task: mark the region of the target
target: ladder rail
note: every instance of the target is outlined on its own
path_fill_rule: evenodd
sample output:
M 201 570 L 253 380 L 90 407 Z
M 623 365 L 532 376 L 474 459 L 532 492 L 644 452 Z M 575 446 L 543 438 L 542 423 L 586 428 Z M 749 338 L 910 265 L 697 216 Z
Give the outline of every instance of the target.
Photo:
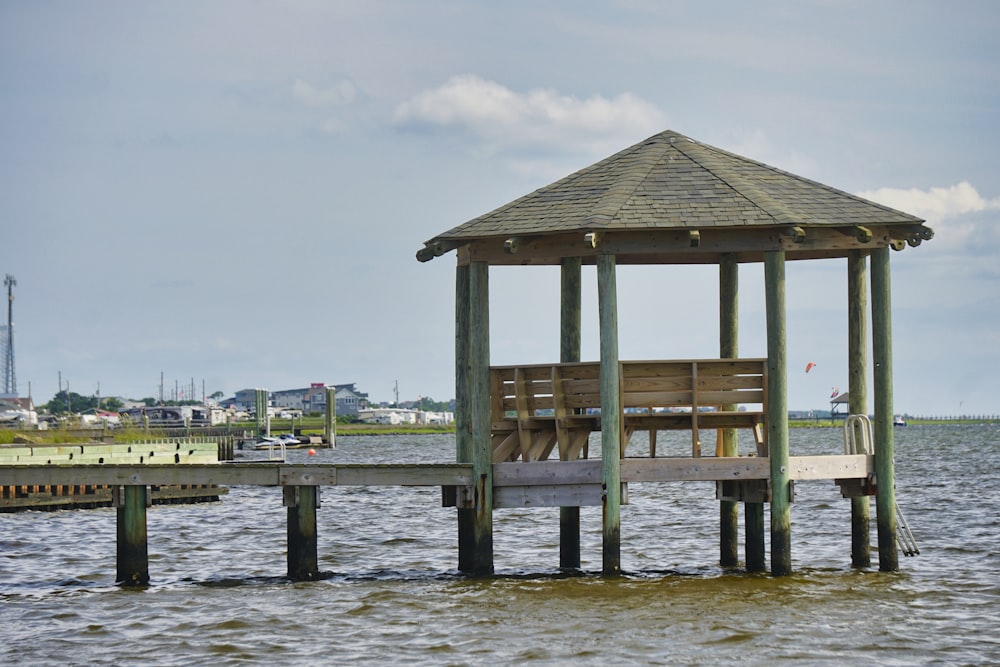
M 873 431 L 871 420 L 867 415 L 859 414 L 853 414 L 846 417 L 843 425 L 844 448 L 845 454 L 874 454 Z M 904 556 L 914 556 L 920 553 L 919 547 L 911 530 L 897 502 L 893 501 L 896 518 L 896 542 Z M 858 438 L 860 432 L 860 443 Z

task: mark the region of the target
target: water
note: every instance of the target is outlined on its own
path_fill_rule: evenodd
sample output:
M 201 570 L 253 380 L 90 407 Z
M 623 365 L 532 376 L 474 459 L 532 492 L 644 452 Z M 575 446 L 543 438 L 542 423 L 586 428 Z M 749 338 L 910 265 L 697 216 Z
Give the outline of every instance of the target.
M 799 483 L 792 509 L 793 576 L 782 578 L 726 571 L 717 565 L 717 504 L 710 484 L 632 485 L 622 516 L 622 578 L 600 578 L 600 509 L 582 509 L 583 573 L 569 577 L 558 571 L 558 509 L 502 510 L 495 514 L 496 578 L 471 580 L 456 573 L 454 509 L 441 507 L 437 488 L 324 489 L 318 516 L 320 568 L 330 576 L 319 582 L 291 583 L 285 579 L 285 515 L 280 489 L 236 487 L 218 504 L 151 507 L 148 516 L 151 587 L 127 591 L 115 587 L 115 513 L 110 509 L 0 515 L 0 660 L 4 664 L 331 664 L 488 665 L 526 663 L 541 665 L 774 663 L 1000 664 L 1000 470 L 1000 426 L 912 426 L 896 430 L 897 495 L 922 550 L 917 558 L 901 558 L 896 575 L 850 569 L 849 503 L 830 482 Z M 452 436 L 340 438 L 336 451 L 322 450 L 314 460 L 329 462 L 449 462 L 455 445 Z M 792 454 L 835 453 L 842 448 L 839 429 L 792 429 Z M 684 434 L 662 437 L 661 451 L 679 454 L 687 447 Z M 305 452 L 293 451 L 289 458 L 306 461 Z

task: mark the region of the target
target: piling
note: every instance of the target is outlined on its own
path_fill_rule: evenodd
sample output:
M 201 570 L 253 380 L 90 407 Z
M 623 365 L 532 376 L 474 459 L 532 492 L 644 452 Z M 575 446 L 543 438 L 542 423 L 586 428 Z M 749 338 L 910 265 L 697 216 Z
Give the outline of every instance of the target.
M 728 253 L 721 257 L 719 266 L 720 318 L 720 358 L 738 358 L 738 266 L 734 254 Z M 725 567 L 736 567 L 738 563 L 738 505 L 737 501 L 723 500 L 720 503 L 720 566 Z M 729 457 L 738 456 L 738 437 L 735 429 L 722 429 L 719 435 L 720 439 L 719 455 Z M 722 405 L 721 410 L 735 410 L 737 406 L 729 405 Z
M 117 507 L 117 567 L 116 584 L 124 586 L 146 586 L 149 582 L 148 550 L 147 539 L 147 518 L 148 488 L 144 485 L 129 485 L 116 487 L 118 495 L 115 503 Z
M 476 261 L 471 263 L 469 275 L 470 292 L 469 345 L 469 382 L 472 434 L 472 457 L 474 484 L 473 554 L 470 572 L 474 574 L 492 574 L 494 569 L 493 556 L 493 525 L 492 521 L 493 503 L 492 429 L 490 403 L 489 291 L 488 286 L 489 266 L 487 262 Z
M 287 509 L 287 574 L 292 581 L 306 581 L 318 579 L 319 574 L 318 564 L 316 511 L 319 504 L 318 486 L 297 486 L 283 486 L 283 502 Z
M 581 326 L 582 298 L 581 275 L 582 259 L 578 257 L 570 257 L 561 259 L 561 300 L 560 323 L 560 361 L 566 363 L 580 361 L 581 349 Z M 581 564 L 580 547 L 580 507 L 560 507 L 560 567 L 566 569 L 579 569 Z
M 767 425 L 771 476 L 771 573 L 775 576 L 791 574 L 790 504 L 791 500 L 791 484 L 788 470 L 789 448 L 787 413 L 787 364 L 785 312 L 785 251 L 771 251 L 764 254 L 768 363 L 768 393 L 766 421 Z
M 328 445 L 333 449 L 336 445 L 336 389 L 327 387 L 325 393 L 325 399 L 326 403 L 325 410 L 325 419 L 324 434 Z
M 620 469 L 622 442 L 620 378 L 617 321 L 616 260 L 615 255 L 601 254 L 597 256 L 598 289 L 599 293 L 600 365 L 601 431 L 602 455 L 602 549 L 603 573 L 607 575 L 619 574 L 621 569 L 620 540 L 621 474 Z
M 867 260 L 861 251 L 852 251 L 848 257 L 848 367 L 849 389 L 849 414 L 868 415 L 867 382 L 868 357 L 867 352 Z M 851 497 L 851 561 L 853 567 L 864 568 L 871 566 L 870 543 L 870 501 L 867 495 Z
M 895 511 L 892 373 L 890 276 L 888 247 L 872 251 L 871 259 L 872 327 L 873 331 L 874 383 L 874 433 L 877 525 L 879 556 L 879 570 L 884 571 L 898 571 L 898 553 L 896 541 L 896 518 Z
M 456 441 L 456 463 L 472 463 L 472 423 L 469 396 L 469 343 L 470 299 L 469 266 L 461 263 L 456 270 L 456 293 L 455 304 L 456 314 L 455 359 L 456 405 L 455 409 Z M 475 541 L 474 526 L 475 510 L 459 506 L 457 512 L 458 569 L 462 572 L 471 572 L 474 568 L 474 559 Z

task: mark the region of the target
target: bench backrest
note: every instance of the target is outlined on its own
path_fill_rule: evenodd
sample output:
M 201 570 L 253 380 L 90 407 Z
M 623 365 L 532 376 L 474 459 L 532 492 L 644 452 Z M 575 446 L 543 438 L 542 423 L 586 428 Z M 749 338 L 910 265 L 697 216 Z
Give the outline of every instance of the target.
M 741 406 L 766 403 L 766 359 L 709 359 L 705 360 L 625 361 L 620 363 L 622 408 L 627 411 L 642 409 L 646 411 L 713 408 L 734 410 Z M 491 368 L 491 392 L 493 420 L 499 420 L 510 417 L 522 418 L 553 415 L 564 410 L 569 413 L 595 411 L 600 409 L 600 364 L 595 361 L 552 365 L 496 366 Z
M 662 361 L 629 361 L 621 363 L 622 403 L 624 410 L 643 408 L 648 410 L 685 408 L 694 411 L 708 407 L 733 410 L 738 406 L 750 404 L 764 404 L 766 385 L 766 359 L 711 359 L 705 360 Z

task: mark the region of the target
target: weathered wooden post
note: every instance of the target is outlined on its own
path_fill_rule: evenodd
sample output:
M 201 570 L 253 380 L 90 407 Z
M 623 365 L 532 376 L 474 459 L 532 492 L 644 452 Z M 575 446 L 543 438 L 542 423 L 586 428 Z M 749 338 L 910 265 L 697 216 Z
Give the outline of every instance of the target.
M 117 567 L 116 584 L 126 586 L 143 586 L 149 584 L 147 529 L 146 513 L 148 501 L 148 487 L 143 485 L 114 486 L 114 498 L 117 509 Z
M 472 455 L 474 486 L 473 490 L 474 510 L 474 546 L 471 572 L 475 574 L 492 574 L 494 569 L 492 519 L 493 503 L 492 434 L 489 373 L 490 354 L 489 337 L 489 290 L 488 286 L 489 264 L 482 261 L 473 261 L 470 266 L 470 277 L 469 376 L 470 411 L 472 430 Z
M 471 403 L 469 394 L 470 354 L 469 344 L 470 336 L 470 272 L 468 264 L 458 264 L 456 271 L 456 296 L 455 303 L 456 321 L 455 352 L 456 408 L 455 412 L 456 432 L 456 463 L 472 463 L 472 432 Z M 464 572 L 474 571 L 475 531 L 475 510 L 471 508 L 463 508 L 460 503 L 457 510 L 458 538 L 458 570 Z
M 255 389 L 255 417 L 258 441 L 262 436 L 270 436 L 268 413 L 268 393 L 266 389 Z
M 560 361 L 564 363 L 580 361 L 581 347 L 581 313 L 582 309 L 581 278 L 582 259 L 578 257 L 561 259 L 561 302 L 560 325 Z M 580 565 L 580 507 L 560 507 L 560 568 L 578 569 Z
M 283 503 L 287 509 L 287 574 L 292 581 L 305 581 L 317 579 L 319 575 L 317 551 L 317 534 L 316 511 L 319 504 L 319 492 L 317 486 L 283 486 Z
M 719 266 L 720 312 L 720 358 L 736 358 L 738 354 L 738 265 L 734 255 L 726 253 L 721 257 Z M 734 567 L 738 565 L 738 502 L 723 499 L 720 503 L 720 565 L 724 567 Z M 729 457 L 738 456 L 738 437 L 735 429 L 723 429 L 720 434 L 721 440 L 721 456 Z M 720 409 L 733 410 L 736 406 L 724 405 Z
M 861 251 L 855 250 L 848 255 L 848 368 L 849 390 L 849 413 L 853 415 L 868 415 L 867 386 L 867 271 L 866 258 Z M 867 567 L 871 566 L 870 547 L 870 502 L 868 496 L 851 497 L 851 558 L 853 567 Z M 854 428 L 865 428 L 858 423 Z M 856 440 L 860 441 L 859 434 L 855 433 Z
M 325 418 L 324 435 L 328 444 L 331 448 L 335 448 L 336 444 L 336 389 L 328 387 L 325 390 Z
M 874 382 L 874 434 L 877 526 L 879 557 L 879 570 L 884 571 L 898 571 L 898 551 L 896 541 L 896 528 L 894 477 L 894 447 L 893 424 L 891 318 L 889 248 L 881 248 L 871 253 L 872 328 L 873 332 Z
M 766 252 L 764 257 L 768 364 L 768 397 L 766 414 L 770 463 L 771 497 L 770 501 L 771 533 L 771 572 L 775 577 L 791 574 L 790 520 L 791 484 L 789 470 L 789 448 L 787 414 L 787 380 L 785 308 L 785 252 L 780 250 Z
M 621 488 L 620 460 L 622 446 L 620 376 L 617 323 L 616 258 L 610 254 L 599 254 L 597 260 L 599 302 L 601 427 L 602 455 L 602 536 L 603 574 L 608 575 L 619 574 L 621 569 L 620 546 L 620 522 Z

